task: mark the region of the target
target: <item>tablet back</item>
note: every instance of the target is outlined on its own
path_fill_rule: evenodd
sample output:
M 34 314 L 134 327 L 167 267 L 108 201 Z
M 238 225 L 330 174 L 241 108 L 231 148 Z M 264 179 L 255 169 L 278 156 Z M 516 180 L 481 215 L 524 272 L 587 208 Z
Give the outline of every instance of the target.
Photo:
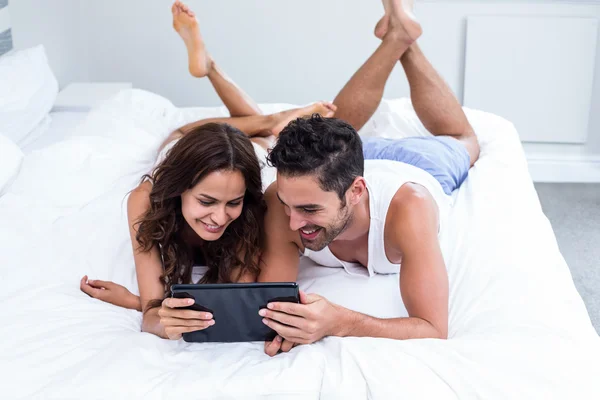
M 246 283 L 242 284 L 221 284 L 173 285 L 171 289 L 173 298 L 195 298 L 195 304 L 186 308 L 198 311 L 207 311 L 212 313 L 215 321 L 214 325 L 203 330 L 183 334 L 183 339 L 187 342 L 244 342 L 272 340 L 277 334 L 262 322 L 262 317 L 258 315 L 259 310 L 266 307 L 269 302 L 299 302 L 299 295 L 297 283 Z

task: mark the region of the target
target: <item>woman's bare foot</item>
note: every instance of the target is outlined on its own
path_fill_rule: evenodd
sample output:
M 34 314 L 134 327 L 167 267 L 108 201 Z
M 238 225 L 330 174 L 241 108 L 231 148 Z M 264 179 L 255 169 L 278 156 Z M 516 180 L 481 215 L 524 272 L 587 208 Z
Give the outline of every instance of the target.
M 420 37 L 422 33 L 422 29 L 413 12 L 414 4 L 414 0 L 383 0 L 385 14 L 377 24 L 375 28 L 375 36 L 383 40 L 387 36 L 388 32 L 393 35 L 393 40 L 400 40 L 410 45 Z
M 270 132 L 277 137 L 279 134 L 288 123 L 295 119 L 316 114 L 320 114 L 322 117 L 329 118 L 333 117 L 337 109 L 337 106 L 330 102 L 320 101 L 304 107 L 284 111 L 279 113 L 273 114 L 274 121 L 274 125 Z
M 186 5 L 177 0 L 172 6 L 173 22 L 173 27 L 182 38 L 186 46 L 188 54 L 189 68 L 191 75 L 198 78 L 206 76 L 210 71 L 212 60 L 206 51 L 204 43 L 200 33 L 198 22 L 193 11 L 189 9 Z

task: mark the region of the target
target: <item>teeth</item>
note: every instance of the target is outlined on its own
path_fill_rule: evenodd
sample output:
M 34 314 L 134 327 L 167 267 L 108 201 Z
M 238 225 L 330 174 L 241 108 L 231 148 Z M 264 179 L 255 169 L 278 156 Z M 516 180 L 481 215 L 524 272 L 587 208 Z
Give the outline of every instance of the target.
M 315 230 L 307 231 L 303 230 L 302 229 L 303 233 L 307 234 L 311 234 L 317 231 L 317 229 L 313 229 Z

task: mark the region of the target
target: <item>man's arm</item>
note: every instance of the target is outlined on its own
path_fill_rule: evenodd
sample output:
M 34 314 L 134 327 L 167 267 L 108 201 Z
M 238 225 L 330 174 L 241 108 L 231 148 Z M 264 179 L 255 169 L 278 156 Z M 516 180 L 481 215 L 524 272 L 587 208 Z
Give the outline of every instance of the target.
M 313 295 L 301 295 L 302 304 L 274 303 L 271 308 L 263 313 L 266 318 L 266 323 L 284 337 L 299 343 L 312 343 L 326 336 L 339 336 L 380 337 L 398 339 L 431 338 L 447 339 L 448 323 L 448 278 L 437 235 L 439 222 L 437 205 L 428 191 L 421 186 L 410 184 L 400 189 L 391 204 L 386 221 L 385 239 L 389 249 L 402 256 L 402 263 L 400 275 L 400 289 L 403 300 L 409 314 L 407 318 L 380 319 L 356 312 L 331 303 L 321 296 Z
M 438 239 L 439 217 L 438 207 L 430 193 L 422 186 L 411 184 L 402 187 L 392 201 L 386 222 L 386 241 L 390 240 L 394 248 L 398 248 L 402 255 L 400 275 L 400 292 L 409 317 L 385 320 L 378 319 L 362 315 L 350 315 L 347 325 L 350 329 L 348 335 L 353 336 L 379 336 L 399 339 L 418 338 L 447 338 L 448 326 L 448 276 Z
M 299 233 L 291 230 L 289 226 L 289 218 L 285 212 L 285 209 L 277 197 L 277 182 L 271 184 L 265 193 L 265 200 L 267 204 L 267 211 L 265 217 L 265 229 L 266 241 L 265 248 L 261 256 L 261 271 L 257 281 L 261 282 L 295 282 L 297 278 L 299 261 Z
M 277 197 L 277 185 L 275 181 L 265 192 L 265 200 L 267 204 L 267 212 L 265 216 L 265 231 L 266 239 L 265 248 L 261 256 L 261 271 L 258 278 L 258 282 L 295 282 L 297 278 L 299 261 L 299 234 L 291 230 L 289 226 L 289 217 L 285 214 L 285 209 Z M 283 340 L 279 335 L 272 342 L 265 342 L 264 352 L 270 356 L 274 356 L 279 352 L 288 352 L 297 344 L 289 340 Z

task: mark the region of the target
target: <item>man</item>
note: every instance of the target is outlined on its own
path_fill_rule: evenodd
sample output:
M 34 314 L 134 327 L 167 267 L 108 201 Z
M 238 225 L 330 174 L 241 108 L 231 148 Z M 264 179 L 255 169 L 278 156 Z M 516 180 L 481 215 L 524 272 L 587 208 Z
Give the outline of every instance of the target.
M 266 219 L 267 244 L 260 281 L 296 281 L 300 252 L 322 265 L 343 267 L 348 272 L 370 276 L 376 273 L 399 273 L 401 296 L 410 317 L 405 318 L 379 319 L 343 308 L 318 295 L 301 293 L 301 304 L 274 303 L 259 312 L 267 325 L 279 333 L 275 341 L 265 344 L 265 352 L 270 355 L 289 350 L 296 344 L 312 343 L 326 336 L 361 336 L 399 339 L 422 338 L 448 338 L 448 277 L 438 238 L 439 229 L 449 206 L 449 194 L 460 185 L 479 156 L 479 146 L 475 135 L 458 101 L 421 52 L 415 41 L 421 35 L 421 27 L 412 15 L 411 4 L 402 4 L 401 0 L 384 0 L 385 15 L 378 24 L 375 33 L 383 42 L 345 86 L 333 102 L 338 107 L 335 119 L 325 119 L 318 116 L 293 122 L 283 130 L 269 157 L 272 165 L 277 168 L 277 179 L 266 192 L 268 211 Z M 363 145 L 357 133 L 373 114 L 380 102 L 387 79 L 399 59 L 410 83 L 412 103 L 418 116 L 433 137 L 387 141 L 383 139 L 364 140 L 364 158 L 393 158 L 404 163 L 380 160 L 363 162 Z

